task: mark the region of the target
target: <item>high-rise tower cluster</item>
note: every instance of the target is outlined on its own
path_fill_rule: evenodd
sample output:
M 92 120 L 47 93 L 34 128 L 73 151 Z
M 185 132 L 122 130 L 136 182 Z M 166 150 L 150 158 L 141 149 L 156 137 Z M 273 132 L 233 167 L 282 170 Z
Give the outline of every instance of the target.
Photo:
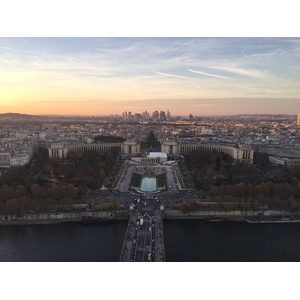
M 128 111 L 123 112 L 122 116 L 124 120 L 126 120 L 131 121 L 129 120 L 138 121 L 147 121 L 151 119 L 154 121 L 166 121 L 171 120 L 171 114 L 169 110 L 168 109 L 166 114 L 165 111 L 160 111 L 160 112 L 156 110 L 151 115 L 149 112 L 145 111 L 141 114 L 137 113 L 133 115 L 131 115 L 131 112 L 126 112 Z

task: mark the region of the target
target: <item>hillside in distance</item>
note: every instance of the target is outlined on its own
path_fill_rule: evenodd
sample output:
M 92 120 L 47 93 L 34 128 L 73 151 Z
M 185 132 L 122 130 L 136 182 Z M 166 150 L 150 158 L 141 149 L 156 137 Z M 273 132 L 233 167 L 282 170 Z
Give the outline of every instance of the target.
M 91 120 L 91 117 L 72 116 L 50 115 L 34 115 L 15 113 L 2 113 L 4 114 L 0 114 L 0 124 L 5 124 L 9 125 L 16 124 L 36 124 L 62 122 L 71 122 L 76 120 L 77 121 L 86 121 L 87 119 Z
M 29 122 L 44 121 L 47 117 L 46 118 L 41 116 L 32 115 L 16 113 L 2 113 L 4 114 L 0 114 L 0 123 L 3 124 L 7 124 L 24 123 Z

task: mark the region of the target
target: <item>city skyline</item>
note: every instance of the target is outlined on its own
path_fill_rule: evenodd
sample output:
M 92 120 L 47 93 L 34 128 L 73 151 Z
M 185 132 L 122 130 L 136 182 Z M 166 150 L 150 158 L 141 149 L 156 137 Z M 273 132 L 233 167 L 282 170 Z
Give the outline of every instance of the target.
M 298 83 L 300 62 L 300 38 L 295 38 L 0 38 L 0 76 L 1 80 L 0 93 L 0 113 L 12 112 L 30 114 L 86 115 L 105 115 L 116 114 L 121 115 L 125 111 L 139 112 L 148 111 L 172 111 L 172 115 L 199 115 L 268 114 L 298 114 L 300 102 L 300 88 Z

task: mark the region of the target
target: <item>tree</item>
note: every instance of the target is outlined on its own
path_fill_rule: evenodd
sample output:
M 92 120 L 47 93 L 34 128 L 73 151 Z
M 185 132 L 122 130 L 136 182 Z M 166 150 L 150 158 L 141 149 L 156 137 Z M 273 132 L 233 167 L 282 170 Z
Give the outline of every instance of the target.
M 299 211 L 299 204 L 297 200 L 293 199 L 292 198 L 291 205 L 291 210 L 295 212 L 295 211 Z
M 77 196 L 81 197 L 85 195 L 85 189 L 83 185 L 79 185 L 77 188 Z
M 48 176 L 52 177 L 53 175 L 54 168 L 53 167 L 51 164 L 46 164 L 43 168 L 44 174 L 45 172 Z
M 68 151 L 66 158 L 70 160 L 74 160 L 75 161 L 76 160 L 78 156 L 76 152 L 73 150 L 69 150 L 71 151 Z
M 76 190 L 73 184 L 69 184 L 68 189 L 68 197 L 69 197 L 74 200 L 75 200 L 76 196 Z
M 198 193 L 200 198 L 203 198 L 201 199 L 205 198 L 206 195 L 204 191 L 201 189 Z
M 259 209 L 259 204 L 257 200 L 256 200 L 253 206 L 253 210 L 256 211 L 260 210 Z
M 275 195 L 281 199 L 285 199 L 285 198 L 290 196 L 291 195 L 287 195 L 288 189 L 289 191 L 288 186 L 288 184 L 278 183 L 277 182 L 274 186 L 274 195 Z
M 217 186 L 213 186 L 210 188 L 210 192 L 211 196 L 216 196 L 220 195 L 220 191 L 221 191 L 220 187 Z
M 101 168 L 98 173 L 99 180 L 102 182 L 102 181 L 105 177 L 105 172 L 103 168 Z
M 4 201 L 0 201 L 0 212 L 3 212 L 5 209 L 5 202 Z
M 6 184 L 4 184 L 1 188 L 0 193 L 1 191 L 0 195 L 1 199 L 6 200 L 10 199 L 15 197 L 15 189 Z
M 245 197 L 246 195 L 246 188 L 244 183 L 239 183 L 241 184 L 236 185 L 233 190 L 233 195 L 237 197 Z
M 254 184 L 248 183 L 246 187 L 246 193 L 251 196 L 255 196 L 255 191 L 253 185 Z
M 118 209 L 119 207 L 119 205 L 118 201 L 114 200 L 112 202 L 112 209 L 115 213 Z
M 206 171 L 206 175 L 208 179 L 212 179 L 213 177 L 214 172 L 213 168 L 209 167 L 211 168 L 207 168 Z
M 232 199 L 228 200 L 232 202 L 226 203 L 225 202 L 224 207 L 225 211 L 229 212 L 231 211 L 235 211 L 237 207 L 236 203 L 231 201 L 233 200 Z M 232 198 L 231 196 L 230 198 Z
M 20 207 L 19 208 L 19 204 L 16 198 L 12 198 L 14 199 L 10 199 L 6 202 L 5 207 L 8 212 L 13 213 L 17 212 L 17 211 Z
M 243 197 L 240 205 L 241 209 L 243 212 L 246 211 L 247 211 L 247 203 Z
M 60 200 L 62 196 L 61 189 L 55 185 L 53 185 L 50 187 L 51 197 L 51 198 L 56 200 Z
M 33 203 L 31 199 L 28 197 L 25 196 L 19 199 L 18 200 L 20 206 L 23 207 L 25 212 L 30 209 L 32 209 L 32 205 L 33 207 L 32 203 Z
M 24 186 L 22 185 L 18 185 L 16 191 L 16 198 L 18 198 L 18 199 L 25 196 L 26 194 L 26 190 Z
M 180 209 L 183 213 L 187 213 L 192 211 L 196 211 L 203 210 L 203 206 L 201 204 L 194 200 L 191 201 L 191 202 L 187 204 L 183 204 L 180 208 Z
M 94 190 L 89 190 L 91 191 L 88 191 L 83 199 L 84 202 L 87 203 L 91 203 L 95 197 L 96 193 Z

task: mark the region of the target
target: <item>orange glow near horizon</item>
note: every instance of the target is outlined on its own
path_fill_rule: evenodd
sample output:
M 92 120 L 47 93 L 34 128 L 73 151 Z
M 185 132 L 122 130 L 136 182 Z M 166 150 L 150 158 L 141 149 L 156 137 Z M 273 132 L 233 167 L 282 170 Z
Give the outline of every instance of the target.
M 93 39 L 87 38 L 30 38 L 25 41 L 21 39 L 0 38 L 0 113 L 12 112 L 30 114 L 87 115 L 102 115 L 121 114 L 125 111 L 136 113 L 170 110 L 173 116 L 193 114 L 194 116 L 262 113 L 281 114 L 294 114 L 299 111 L 300 101 L 299 70 L 300 66 L 299 55 L 300 39 L 224 38 L 171 38 L 167 39 L 155 38 L 97 38 Z

